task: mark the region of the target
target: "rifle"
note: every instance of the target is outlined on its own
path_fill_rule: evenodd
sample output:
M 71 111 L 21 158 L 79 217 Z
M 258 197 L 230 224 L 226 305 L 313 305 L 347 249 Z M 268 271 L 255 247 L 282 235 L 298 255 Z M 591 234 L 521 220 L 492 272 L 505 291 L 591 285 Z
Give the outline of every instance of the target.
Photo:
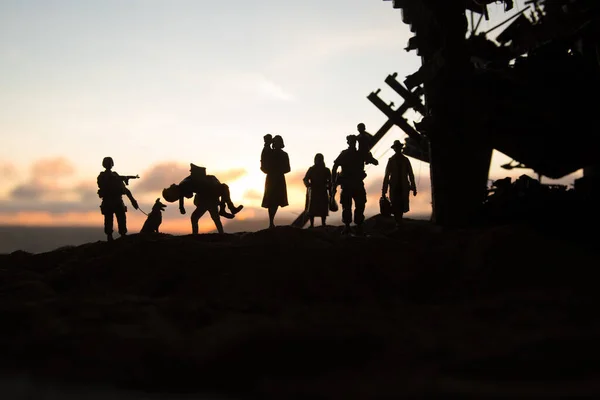
M 139 175 L 134 175 L 136 176 L 120 176 L 120 177 L 127 186 L 128 184 L 130 179 L 139 179 Z

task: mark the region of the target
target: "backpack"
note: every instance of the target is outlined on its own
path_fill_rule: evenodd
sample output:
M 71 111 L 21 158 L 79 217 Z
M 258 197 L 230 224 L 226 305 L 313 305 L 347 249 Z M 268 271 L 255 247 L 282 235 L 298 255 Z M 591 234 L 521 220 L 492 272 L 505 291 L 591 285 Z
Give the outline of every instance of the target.
M 102 171 L 97 178 L 97 182 L 99 189 L 97 193 L 100 198 L 113 197 L 119 197 L 124 194 L 124 183 L 121 178 L 116 172 L 110 171 Z

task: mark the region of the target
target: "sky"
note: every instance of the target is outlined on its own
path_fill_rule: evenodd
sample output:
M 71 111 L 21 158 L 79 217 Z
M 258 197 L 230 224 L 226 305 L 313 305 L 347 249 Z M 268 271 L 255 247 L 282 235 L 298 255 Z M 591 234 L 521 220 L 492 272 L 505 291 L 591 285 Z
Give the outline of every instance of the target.
M 230 186 L 233 203 L 245 205 L 233 224 L 225 219 L 225 228 L 260 229 L 268 213 L 260 207 L 265 177 L 258 167 L 265 133 L 282 135 L 292 170 L 287 176 L 289 205 L 278 212 L 275 223 L 293 220 L 304 208 L 305 189 L 301 180 L 317 153 L 323 153 L 328 168 L 346 145 L 345 136 L 356 133 L 356 125 L 362 121 L 372 134 L 388 119 L 365 97 L 380 87 L 382 100 L 402 104 L 402 99 L 383 82 L 388 75 L 397 71 L 400 81 L 420 68 L 420 57 L 403 49 L 412 34 L 390 0 L 307 0 L 301 1 L 255 0 L 240 2 L 191 0 L 0 0 L 0 225 L 102 226 L 96 180 L 104 156 L 114 157 L 114 170 L 124 175 L 141 175 L 128 186 L 146 213 L 163 188 L 186 177 L 190 162 L 201 166 Z M 367 167 L 367 216 L 377 214 L 382 178 L 393 140 L 407 137 L 395 126 L 372 150 L 380 165 Z M 411 159 L 420 195 L 411 198 L 411 210 L 406 217 L 427 218 L 432 214 L 428 164 Z M 190 232 L 189 217 L 194 205 L 187 203 L 188 215 L 180 216 L 174 203 L 164 213 L 163 231 L 170 233 Z M 536 177 L 532 170 L 504 170 L 498 167 L 511 159 L 495 151 L 489 177 L 519 176 L 524 173 Z M 514 11 L 504 14 L 502 4 L 490 5 L 491 21 L 482 20 L 479 31 L 487 30 L 523 7 L 523 1 L 517 1 Z M 146 216 L 129 206 L 128 225 L 130 232 L 138 232 Z M 207 214 L 201 221 L 202 231 L 212 231 L 215 227 Z M 579 171 L 558 181 L 565 184 L 582 175 Z M 341 224 L 340 211 L 329 216 L 331 224 Z M 419 121 L 421 116 L 413 112 L 406 114 L 410 122 Z

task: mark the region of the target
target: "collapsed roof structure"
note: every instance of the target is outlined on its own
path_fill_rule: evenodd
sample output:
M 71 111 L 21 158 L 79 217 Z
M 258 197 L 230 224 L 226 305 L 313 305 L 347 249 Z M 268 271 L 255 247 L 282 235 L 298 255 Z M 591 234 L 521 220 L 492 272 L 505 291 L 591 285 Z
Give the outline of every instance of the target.
M 415 35 L 407 42 L 406 51 L 416 51 L 423 61 L 420 69 L 400 83 L 394 73 L 384 81 L 405 99 L 405 103 L 396 109 L 379 98 L 378 91 L 371 93 L 367 98 L 390 118 L 375 135 L 375 143 L 395 124 L 408 134 L 405 154 L 429 162 L 432 186 L 433 222 L 446 226 L 462 226 L 471 224 L 478 217 L 486 192 L 491 153 L 495 149 L 514 159 L 518 166 L 530 168 L 541 175 L 556 179 L 582 169 L 588 180 L 593 179 L 597 188 L 599 122 L 596 113 L 600 111 L 600 2 L 596 0 L 531 0 L 526 2 L 527 8 L 518 12 L 505 22 L 510 22 L 494 41 L 476 30 L 482 18 L 488 18 L 488 4 L 504 2 L 504 11 L 514 9 L 513 0 L 382 0 L 393 2 L 393 8 L 401 10 L 403 20 Z M 403 116 L 410 107 L 424 116 L 413 128 Z M 467 14 L 471 16 L 471 33 L 469 27 Z

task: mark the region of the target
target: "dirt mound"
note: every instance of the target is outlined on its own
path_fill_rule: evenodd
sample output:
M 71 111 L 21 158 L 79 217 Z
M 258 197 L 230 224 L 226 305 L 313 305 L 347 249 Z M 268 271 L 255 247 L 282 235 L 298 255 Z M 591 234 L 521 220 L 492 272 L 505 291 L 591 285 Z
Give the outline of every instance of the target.
M 598 297 L 593 278 L 597 250 L 524 225 L 445 230 L 424 221 L 408 221 L 398 230 L 391 221 L 377 216 L 367 222 L 364 237 L 342 236 L 340 227 L 293 228 L 284 226 L 256 232 L 178 236 L 162 234 L 136 234 L 108 242 L 95 242 L 39 254 L 20 252 L 0 256 L 0 348 L 4 368 L 56 381 L 112 384 L 120 387 L 162 392 L 221 392 L 230 396 L 261 398 L 356 398 L 426 394 L 455 394 L 488 395 L 500 387 L 509 394 L 600 394 L 591 382 L 600 375 L 598 353 L 583 345 L 600 333 L 600 321 L 597 316 Z M 570 364 L 568 377 L 563 371 Z

